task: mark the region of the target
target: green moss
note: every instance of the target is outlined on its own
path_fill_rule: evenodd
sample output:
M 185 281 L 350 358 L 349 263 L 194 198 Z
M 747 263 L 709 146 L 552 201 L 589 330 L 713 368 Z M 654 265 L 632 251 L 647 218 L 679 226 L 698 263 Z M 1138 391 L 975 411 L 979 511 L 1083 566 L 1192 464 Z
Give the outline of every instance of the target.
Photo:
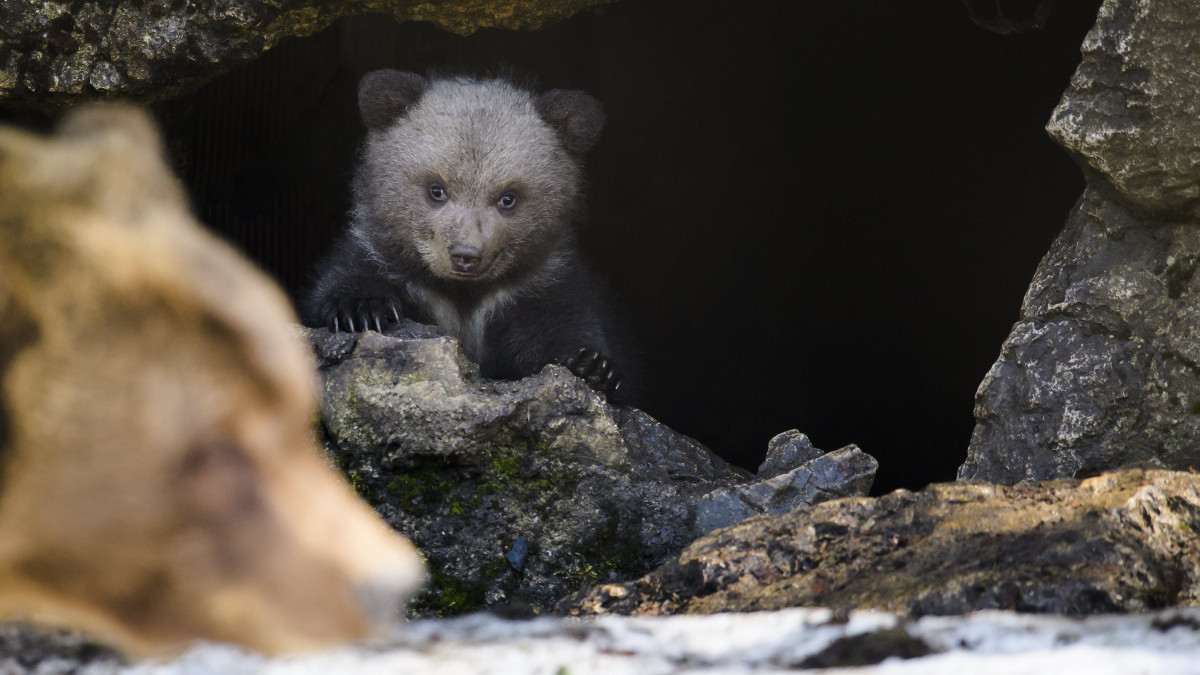
M 466 580 L 452 575 L 441 569 L 432 569 L 430 588 L 414 597 L 410 605 L 409 615 L 415 617 L 448 617 L 480 610 L 486 605 L 486 592 L 504 578 L 512 575 L 511 567 L 503 556 L 499 556 L 479 569 L 478 580 Z
M 640 552 L 640 544 L 634 536 L 622 532 L 619 520 L 615 514 L 610 514 L 604 525 L 586 545 L 573 554 L 574 561 L 561 570 L 557 571 L 553 574 L 567 582 L 572 591 L 604 581 L 613 573 L 628 575 L 642 572 L 644 565 Z
M 369 487 L 365 479 L 356 471 L 351 470 L 347 473 L 347 477 L 352 487 L 358 495 L 364 498 L 369 498 Z
M 345 474 L 348 474 L 351 464 L 349 456 L 341 453 L 334 453 L 331 457 L 335 467 Z
M 500 494 L 503 490 L 503 486 L 497 483 L 480 483 L 476 485 L 475 491 L 477 496 L 494 495 Z
M 411 616 L 434 617 L 448 617 L 471 612 L 482 608 L 485 603 L 486 584 L 477 582 L 473 583 L 447 574 L 440 570 L 434 570 L 431 574 L 430 588 L 414 597 L 410 605 Z
M 450 514 L 456 516 L 460 516 L 464 514 L 465 510 L 461 502 L 455 501 L 451 503 L 449 508 Z
M 456 485 L 437 472 L 427 469 L 406 472 L 396 476 L 386 486 L 387 493 L 392 496 L 396 506 L 410 512 L 415 512 L 418 503 L 435 504 L 444 500 Z
M 516 478 L 520 465 L 520 458 L 514 455 L 512 456 L 498 457 L 492 461 L 493 468 L 505 478 L 509 480 Z
M 410 502 L 421 494 L 421 485 L 415 476 L 407 474 L 403 474 L 398 476 L 388 483 L 386 487 L 387 491 L 403 502 Z

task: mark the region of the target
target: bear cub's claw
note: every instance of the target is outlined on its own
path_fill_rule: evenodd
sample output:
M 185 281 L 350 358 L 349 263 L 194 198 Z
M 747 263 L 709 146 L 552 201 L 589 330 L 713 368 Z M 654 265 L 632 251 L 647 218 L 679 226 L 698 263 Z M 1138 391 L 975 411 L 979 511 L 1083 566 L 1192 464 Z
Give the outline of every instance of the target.
M 584 347 L 572 356 L 563 360 L 564 365 L 577 376 L 585 380 L 590 387 L 602 393 L 610 394 L 617 391 L 621 385 L 622 379 L 614 364 L 596 350 Z
M 393 299 L 366 298 L 331 311 L 328 315 L 327 327 L 334 332 L 363 332 L 371 329 L 380 332 L 401 322 L 401 312 L 399 302 Z

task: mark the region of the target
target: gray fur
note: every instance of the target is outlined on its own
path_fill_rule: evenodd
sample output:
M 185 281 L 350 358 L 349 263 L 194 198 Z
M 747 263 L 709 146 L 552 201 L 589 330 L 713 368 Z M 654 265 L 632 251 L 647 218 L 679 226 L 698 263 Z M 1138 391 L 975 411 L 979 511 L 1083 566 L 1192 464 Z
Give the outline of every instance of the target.
M 619 379 L 608 366 L 579 365 L 569 358 L 581 350 L 592 350 L 615 362 L 626 360 L 613 340 L 605 299 L 577 256 L 573 225 L 581 201 L 582 153 L 594 144 L 605 119 L 599 103 L 582 91 L 554 90 L 538 96 L 503 79 L 434 78 L 386 70 L 369 73 L 360 84 L 359 102 L 368 133 L 354 181 L 354 206 L 349 229 L 323 267 L 305 313 L 310 324 L 356 329 L 391 323 L 397 311 L 415 320 L 436 323 L 455 337 L 488 377 L 515 378 L 530 374 L 551 361 L 565 362 L 600 389 L 610 390 Z

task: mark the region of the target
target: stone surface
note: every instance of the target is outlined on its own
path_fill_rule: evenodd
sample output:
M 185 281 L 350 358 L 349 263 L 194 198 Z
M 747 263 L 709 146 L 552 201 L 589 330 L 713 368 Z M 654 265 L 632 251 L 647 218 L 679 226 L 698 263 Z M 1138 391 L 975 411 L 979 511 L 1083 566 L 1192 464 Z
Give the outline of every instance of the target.
M 444 3 L 421 0 L 359 0 L 351 3 L 332 0 L 219 0 L 212 2 L 182 2 L 163 0 L 121 3 L 104 0 L 14 0 L 0 3 L 0 100 L 42 107 L 70 102 L 78 97 L 118 94 L 143 100 L 170 97 L 240 63 L 253 59 L 285 37 L 312 35 L 344 15 L 376 13 L 402 21 L 427 21 L 464 36 L 486 26 L 530 30 L 610 0 L 452 0 Z
M 1080 620 L 992 611 L 964 617 L 925 617 L 914 621 L 879 612 L 836 613 L 825 609 L 795 609 L 773 612 L 665 617 L 603 617 L 590 621 L 545 618 L 516 622 L 481 614 L 450 620 L 421 620 L 406 625 L 401 635 L 364 647 L 272 660 L 223 645 L 200 645 L 170 661 L 122 664 L 110 658 L 80 660 L 64 654 L 28 652 L 0 654 L 0 672 L 13 675 L 250 675 L 260 673 L 283 675 L 322 675 L 351 672 L 355 675 L 521 673 L 576 675 L 718 673 L 729 675 L 757 673 L 795 673 L 799 669 L 830 667 L 857 674 L 910 673 L 925 675 L 1006 675 L 1062 672 L 1095 675 L 1179 675 L 1196 673 L 1196 655 L 1200 650 L 1200 611 L 1174 610 L 1135 616 L 1104 616 Z
M 1079 481 L 1060 481 L 1024 486 L 935 484 L 916 494 L 901 490 L 878 498 L 837 500 L 784 514 L 759 516 L 697 540 L 678 557 L 637 581 L 604 585 L 563 599 L 555 611 L 571 615 L 620 614 L 660 615 L 769 610 L 803 606 L 882 609 L 914 615 L 959 614 L 985 609 L 1073 615 L 1140 611 L 1198 604 L 1200 578 L 1200 477 L 1184 472 L 1130 470 Z
M 797 430 L 789 430 L 775 436 L 768 443 L 767 455 L 757 471 L 756 477 L 760 480 L 772 478 L 788 472 L 824 454 L 821 450 L 815 448 L 808 437 Z
M 676 554 L 699 535 L 759 513 L 776 513 L 838 497 L 868 493 L 878 462 L 854 446 L 824 455 L 796 431 L 777 436 L 770 462 L 788 471 L 759 480 L 721 460 L 699 443 L 664 426 L 640 410 L 612 406 L 563 367 L 549 366 L 537 375 L 513 382 L 484 380 L 451 340 L 434 328 L 407 321 L 385 335 L 374 332 L 352 334 L 300 328 L 313 345 L 322 378 L 322 429 L 329 452 L 357 488 L 396 529 L 408 535 L 427 557 L 433 572 L 433 590 L 415 601 L 417 615 L 451 615 L 483 607 L 505 607 L 507 611 L 541 613 L 566 593 L 601 582 L 637 577 Z
M 1097 21 L 1082 45 L 1083 60 L 1048 125 L 1048 132 L 1084 167 L 1090 183 L 1107 191 L 1126 206 L 1154 213 L 1185 213 L 1196 215 L 1200 200 L 1200 63 L 1200 15 L 1194 3 L 1182 0 L 1105 0 L 1098 14 Z
M 361 494 L 397 529 L 408 534 L 429 560 L 433 589 L 413 602 L 418 614 L 447 615 L 495 605 L 520 613 L 543 611 L 562 595 L 586 585 L 645 573 L 694 539 L 695 501 L 712 490 L 746 481 L 748 474 L 725 463 L 699 444 L 660 425 L 638 410 L 610 407 L 603 398 L 562 367 L 549 366 L 539 375 L 512 382 L 484 380 L 451 340 L 429 327 L 407 322 L 395 333 L 332 334 L 325 330 L 305 330 L 316 352 L 322 379 L 322 426 L 327 448 Z
M 1189 219 L 1147 223 L 1090 187 L 1071 215 L 1065 229 L 1039 267 L 1022 307 L 1022 318 L 1003 345 L 1000 356 L 985 377 L 976 395 L 976 427 L 959 478 L 1005 483 L 1092 475 L 1124 464 L 1142 462 L 1173 469 L 1187 469 L 1200 449 L 1200 294 L 1200 279 L 1193 274 L 1200 255 L 1200 231 Z
M 701 497 L 696 508 L 696 534 L 705 534 L 719 528 L 734 525 L 752 516 L 765 513 L 780 514 L 800 507 L 844 497 L 868 495 L 878 467 L 878 461 L 851 444 L 845 448 L 807 460 L 796 468 L 785 473 L 763 478 L 761 472 L 757 480 L 745 484 L 717 489 Z
M 1021 316 L 976 394 L 976 426 L 959 478 L 1004 483 L 1091 475 L 1129 463 L 1144 462 L 1171 469 L 1187 469 L 1200 449 L 1200 310 L 1194 273 L 1200 253 L 1196 219 L 1200 209 L 1200 102 L 1200 15 L 1192 3 L 1169 0 L 1106 0 L 1082 47 L 1083 60 L 1047 127 L 1050 133 L 1083 167 L 1089 186 L 1036 273 L 1022 307 Z

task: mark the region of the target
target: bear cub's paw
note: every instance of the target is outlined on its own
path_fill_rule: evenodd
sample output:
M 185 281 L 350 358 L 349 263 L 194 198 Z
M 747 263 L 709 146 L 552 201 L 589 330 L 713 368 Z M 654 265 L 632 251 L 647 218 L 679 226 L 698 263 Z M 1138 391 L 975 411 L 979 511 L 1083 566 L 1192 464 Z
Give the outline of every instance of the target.
M 380 332 L 399 323 L 402 315 L 401 302 L 395 298 L 368 297 L 370 298 L 345 298 L 335 301 L 326 302 L 318 311 L 322 323 L 334 332 L 362 332 L 373 329 Z
M 571 356 L 560 359 L 559 362 L 563 364 L 577 376 L 585 380 L 590 387 L 602 393 L 611 394 L 617 391 L 621 385 L 622 378 L 614 363 L 596 350 L 584 347 Z

